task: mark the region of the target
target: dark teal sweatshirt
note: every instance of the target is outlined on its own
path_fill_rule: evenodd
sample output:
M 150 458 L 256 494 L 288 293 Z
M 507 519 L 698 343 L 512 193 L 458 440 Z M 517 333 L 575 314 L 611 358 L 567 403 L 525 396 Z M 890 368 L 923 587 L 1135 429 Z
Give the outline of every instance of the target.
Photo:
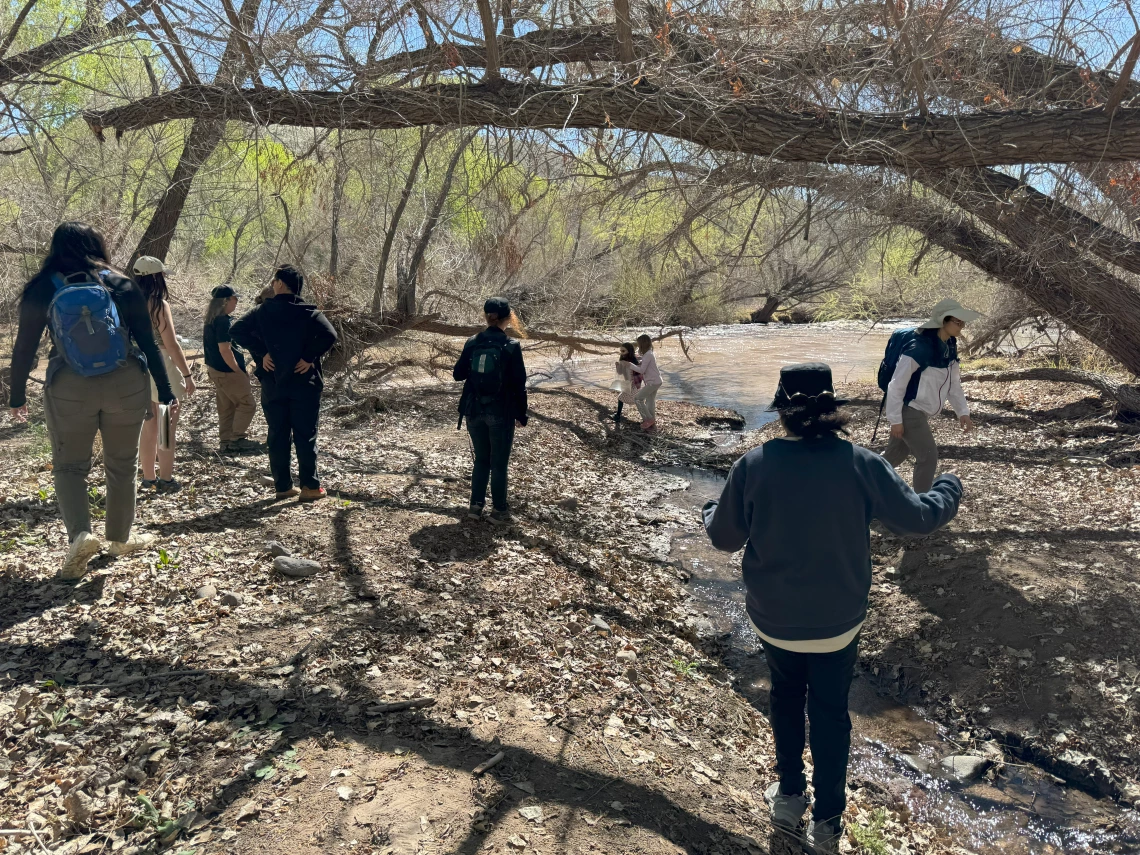
M 927 494 L 916 494 L 883 458 L 869 450 L 833 436 L 808 440 L 775 439 L 741 457 L 733 466 L 719 501 L 708 502 L 703 511 L 705 527 L 715 548 L 733 552 L 745 547 L 743 566 L 747 613 L 757 628 L 771 638 L 793 641 L 834 638 L 852 629 L 865 619 L 871 580 L 869 524 L 876 518 L 898 535 L 927 535 L 952 521 L 958 510 L 963 485 L 955 475 L 941 475 Z

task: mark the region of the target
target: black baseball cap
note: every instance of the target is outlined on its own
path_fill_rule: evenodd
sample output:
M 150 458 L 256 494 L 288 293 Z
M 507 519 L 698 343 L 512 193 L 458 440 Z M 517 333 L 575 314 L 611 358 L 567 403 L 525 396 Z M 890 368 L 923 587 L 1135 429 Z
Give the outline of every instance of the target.
M 229 285 L 221 285 L 214 288 L 212 292 L 212 298 L 227 298 L 239 296 L 233 287 Z
M 484 302 L 484 314 L 492 314 L 501 320 L 509 317 L 511 310 L 508 302 L 505 298 L 499 297 L 493 297 Z

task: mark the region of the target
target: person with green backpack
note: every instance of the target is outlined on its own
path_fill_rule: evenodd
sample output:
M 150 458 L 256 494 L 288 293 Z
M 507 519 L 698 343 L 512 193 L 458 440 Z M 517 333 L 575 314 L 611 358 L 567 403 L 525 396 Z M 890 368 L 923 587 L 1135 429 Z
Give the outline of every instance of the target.
M 474 452 L 469 518 L 478 519 L 483 515 L 489 478 L 493 505 L 489 518 L 492 523 L 503 525 L 513 522 L 507 498 L 508 486 L 508 467 L 516 426 L 525 426 L 528 420 L 527 409 L 526 370 L 519 342 L 507 337 L 505 330 L 512 326 L 521 337 L 526 333 L 505 298 L 491 298 L 483 305 L 488 328 L 468 340 L 453 370 L 453 379 L 465 382 L 459 405 L 460 425 L 465 417 Z
M 980 313 L 963 307 L 956 299 L 948 298 L 936 304 L 929 320 L 916 329 L 895 331 L 888 343 L 885 356 L 879 368 L 878 383 L 884 394 L 883 406 L 890 428 L 890 439 L 883 456 L 894 468 L 914 455 L 913 489 L 919 494 L 929 491 L 934 481 L 939 460 L 938 446 L 929 423 L 930 418 L 939 415 L 948 399 L 966 432 L 973 429 L 969 406 L 962 388 L 956 340 L 968 322 L 981 317 Z
M 106 485 L 105 530 L 111 556 L 120 556 L 149 547 L 154 536 L 133 531 L 140 432 L 151 402 L 147 371 L 153 379 L 159 401 L 176 411 L 178 405 L 153 335 L 147 300 L 133 282 L 110 264 L 104 237 L 92 227 L 78 222 L 65 222 L 56 228 L 40 271 L 26 284 L 20 300 L 18 333 L 13 351 L 10 403 L 12 421 L 21 423 L 27 419 L 26 385 L 44 329 L 50 330 L 51 345 L 45 383 L 44 409 L 52 450 L 53 476 L 56 498 L 69 540 L 69 549 L 57 579 L 69 583 L 82 579 L 90 559 L 102 549 L 102 543 L 92 532 L 88 485 L 95 435 L 101 434 Z

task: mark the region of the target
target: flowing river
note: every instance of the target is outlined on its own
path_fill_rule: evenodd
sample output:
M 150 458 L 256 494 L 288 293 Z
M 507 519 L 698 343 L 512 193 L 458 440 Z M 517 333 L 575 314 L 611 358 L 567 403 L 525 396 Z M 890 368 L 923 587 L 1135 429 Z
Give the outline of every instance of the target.
M 959 752 L 948 734 L 914 710 L 880 695 L 866 678 L 858 674 L 851 695 L 854 726 L 850 779 L 870 781 L 890 792 L 896 804 L 914 818 L 942 828 L 951 841 L 979 855 L 1046 855 L 1057 853 L 1140 852 L 1140 814 L 1060 785 L 1035 767 L 1009 763 L 993 783 L 982 780 L 967 787 L 955 786 L 937 774 L 939 759 Z M 831 364 L 836 382 L 873 381 L 889 334 L 904 323 L 870 328 L 850 323 L 803 326 L 727 326 L 704 328 L 685 337 L 691 361 L 674 338 L 656 345 L 664 381 L 661 400 L 681 400 L 735 410 L 745 418 L 747 428 L 755 429 L 775 419 L 768 410 L 782 365 L 818 360 Z M 721 659 L 733 675 L 739 692 L 762 710 L 766 707 L 768 676 L 765 660 L 745 617 L 740 574 L 731 557 L 713 550 L 702 533 L 678 532 L 673 541 L 673 557 L 681 559 L 693 575 L 689 585 L 696 606 L 725 639 L 727 652 Z M 585 385 L 607 388 L 614 377 L 614 355 L 581 357 L 537 367 L 545 385 Z M 669 502 L 695 515 L 708 498 L 718 497 L 723 483 L 721 476 L 700 469 L 675 472 L 689 481 L 689 488 L 673 496 Z M 1124 833 L 1103 831 L 1110 820 Z

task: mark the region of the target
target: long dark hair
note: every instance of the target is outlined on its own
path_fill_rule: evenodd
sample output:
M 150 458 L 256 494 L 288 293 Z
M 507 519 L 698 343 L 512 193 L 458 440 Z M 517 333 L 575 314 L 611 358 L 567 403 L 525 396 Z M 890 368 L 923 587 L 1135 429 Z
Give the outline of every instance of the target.
M 205 316 L 205 324 L 208 325 L 224 313 L 224 308 L 230 297 L 213 297 L 208 305 Z
M 805 406 L 791 407 L 780 410 L 780 416 L 783 426 L 790 434 L 805 439 L 814 439 L 829 435 L 835 435 L 841 432 L 846 434 L 845 426 L 852 420 L 849 415 L 838 408 L 833 401 L 818 401 Z
M 162 308 L 163 302 L 168 299 L 169 292 L 164 273 L 158 273 L 136 276 L 134 281 L 147 301 L 152 322 L 156 329 L 161 329 L 163 320 Z
M 637 349 L 635 344 L 627 342 L 621 344 L 620 347 L 626 349 L 626 354 L 618 356 L 620 361 L 627 361 L 639 365 L 640 361 L 637 356 Z
M 93 272 L 98 269 L 107 268 L 114 270 L 109 260 L 109 254 L 104 237 L 99 231 L 88 225 L 75 221 L 65 221 L 55 228 L 50 244 L 49 251 L 42 264 L 39 274 L 28 285 L 44 277 L 49 277 L 57 273 L 67 276 L 82 272 Z

